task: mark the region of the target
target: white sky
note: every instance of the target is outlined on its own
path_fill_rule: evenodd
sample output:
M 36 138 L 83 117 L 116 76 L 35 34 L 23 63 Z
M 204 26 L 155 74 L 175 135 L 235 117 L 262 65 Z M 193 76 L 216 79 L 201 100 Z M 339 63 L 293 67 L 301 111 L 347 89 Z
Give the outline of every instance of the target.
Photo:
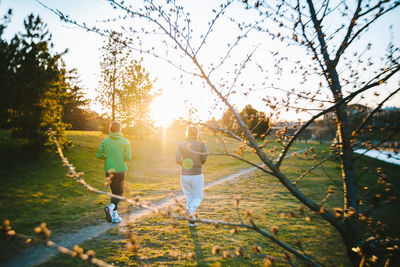
M 56 51 L 60 52 L 67 48 L 69 52 L 64 58 L 68 68 L 77 68 L 89 99 L 95 99 L 95 89 L 98 84 L 100 69 L 99 61 L 100 57 L 99 49 L 105 39 L 93 33 L 89 33 L 74 26 L 60 21 L 58 17 L 33 0 L 0 0 L 0 15 L 5 14 L 9 7 L 13 9 L 12 20 L 5 32 L 5 38 L 10 38 L 18 31 L 23 30 L 23 21 L 29 13 L 39 14 L 48 25 L 50 32 L 52 33 Z M 210 119 L 209 112 L 213 97 L 208 88 L 203 89 L 201 83 L 187 79 L 183 86 L 177 78 L 182 74 L 166 63 L 153 58 L 145 57 L 144 66 L 149 72 L 152 79 L 157 78 L 155 89 L 161 88 L 164 92 L 163 96 L 155 101 L 152 110 L 165 120 L 169 120 L 173 117 L 185 115 L 185 99 L 189 100 L 192 106 L 198 109 L 203 119 Z M 41 0 L 51 8 L 59 9 L 79 21 L 85 21 L 89 24 L 103 25 L 97 21 L 114 16 L 116 12 L 103 0 L 71 0 L 67 1 L 61 0 Z M 221 56 L 221 51 L 226 49 L 227 39 L 236 36 L 224 28 L 225 24 L 217 25 L 215 34 L 210 37 L 214 43 L 206 44 L 211 48 L 203 50 L 199 56 L 204 64 L 215 62 L 217 58 Z M 393 30 L 396 39 L 400 41 L 400 29 L 399 25 L 400 9 L 388 16 L 386 20 L 380 22 L 371 29 L 372 34 L 364 37 L 378 46 L 382 50 L 381 44 L 389 40 L 388 25 L 397 22 Z M 208 0 L 206 1 L 186 1 L 194 23 L 195 36 L 203 32 L 207 25 L 207 13 L 218 4 L 217 1 Z M 259 110 L 263 111 L 264 106 L 259 100 L 266 91 L 260 91 L 250 96 L 237 95 L 230 99 L 240 110 L 246 104 L 250 103 Z M 260 47 L 255 55 L 256 61 L 264 63 L 267 68 L 273 64 L 273 58 L 265 52 L 266 47 Z M 254 68 L 249 67 L 243 74 L 243 81 L 249 83 L 255 82 L 260 83 L 266 78 L 257 76 Z M 243 50 L 234 55 L 230 62 L 242 61 L 258 42 L 250 39 L 247 51 Z M 289 75 L 282 78 L 285 89 L 298 88 L 298 81 Z M 285 50 L 289 57 L 301 59 L 305 56 L 297 50 Z M 400 106 L 400 95 L 391 101 L 385 106 Z M 219 117 L 222 111 L 214 110 L 212 115 Z M 297 119 L 295 114 L 287 114 L 287 119 Z M 278 91 L 269 90 L 268 94 L 282 95 Z M 223 78 L 223 73 L 211 77 L 216 79 Z M 372 98 L 367 102 L 371 105 L 378 100 Z M 228 70 L 232 65 L 227 65 L 223 70 Z M 269 44 L 269 48 L 277 43 Z M 190 80 L 195 84 L 190 86 Z M 396 80 L 400 81 L 398 74 Z M 138 55 L 137 60 L 142 56 Z

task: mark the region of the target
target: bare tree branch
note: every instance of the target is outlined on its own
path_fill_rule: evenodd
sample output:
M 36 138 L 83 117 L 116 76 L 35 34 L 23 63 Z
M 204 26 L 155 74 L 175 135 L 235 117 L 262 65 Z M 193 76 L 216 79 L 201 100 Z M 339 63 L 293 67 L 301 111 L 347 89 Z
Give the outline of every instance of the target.
M 299 128 L 286 145 L 283 150 L 276 165 L 279 168 L 283 159 L 285 156 L 290 147 L 300 134 L 313 122 L 318 118 L 323 115 L 334 110 L 336 108 L 344 103 L 349 101 L 361 93 L 372 88 L 380 85 L 384 82 L 386 81 L 399 71 L 400 71 L 400 66 L 398 66 L 392 70 L 389 74 L 380 80 L 376 82 L 370 83 L 354 92 L 353 92 L 346 97 L 336 102 L 336 104 L 335 104 L 314 116 L 308 121 Z M 380 74 L 379 75 L 379 76 L 383 74 L 384 73 Z
M 309 263 L 313 266 L 321 266 L 316 263 L 311 259 L 305 255 L 299 252 L 287 244 L 283 242 L 265 230 L 262 229 L 257 226 L 251 218 L 249 220 L 251 224 L 229 222 L 223 221 L 196 218 L 191 221 L 197 222 L 215 225 L 222 225 L 250 229 L 255 231 L 266 237 L 278 245 L 302 260 Z M 187 218 L 170 212 L 169 214 L 174 218 L 181 220 L 187 220 Z
M 355 26 L 361 10 L 361 6 L 362 0 L 358 0 L 357 6 L 350 23 L 349 27 L 347 28 L 347 32 L 343 40 L 340 45 L 332 64 L 335 66 L 336 66 L 339 61 L 340 57 L 348 46 L 350 44 L 349 41 L 351 35 L 354 27 Z
M 196 56 L 201 49 L 204 44 L 205 44 L 206 40 L 212 29 L 214 25 L 217 20 L 223 13 L 226 9 L 233 1 L 234 0 L 230 0 L 221 6 L 221 8 L 217 14 L 216 12 L 216 15 L 211 22 L 210 24 L 209 22 L 209 27 L 206 33 L 203 38 L 201 43 L 193 55 L 194 56 Z M 229 50 L 230 51 L 233 47 Z M 228 51 L 227 56 L 229 53 Z
M 363 129 L 368 122 L 373 116 L 375 113 L 379 111 L 385 102 L 386 102 L 393 96 L 398 92 L 400 91 L 400 88 L 398 88 L 398 89 L 394 91 L 390 94 L 383 100 L 382 100 L 374 110 L 368 113 L 367 117 L 364 118 L 362 122 L 357 128 L 358 129 L 354 130 L 354 133 L 357 134 L 359 133 L 361 129 Z
M 334 154 L 329 157 L 325 158 L 317 163 L 307 170 L 300 175 L 293 183 L 295 185 L 297 185 L 298 182 L 309 173 L 327 161 L 332 159 L 333 158 L 338 156 Z
M 0 232 L 3 232 L 5 236 L 11 239 L 17 239 L 25 241 L 25 245 L 29 245 L 33 243 L 41 243 L 51 248 L 55 249 L 60 253 L 81 259 L 84 262 L 88 264 L 93 264 L 100 267 L 110 267 L 114 266 L 107 263 L 99 259 L 95 258 L 95 253 L 93 250 L 89 250 L 85 253 L 83 249 L 76 245 L 74 246 L 73 250 L 69 249 L 54 242 L 50 240 L 50 231 L 47 227 L 45 223 L 41 223 L 41 225 L 35 228 L 34 231 L 40 238 L 33 237 L 18 233 L 12 229 L 8 220 L 3 221 L 3 226 L 0 226 Z
M 338 50 L 334 60 L 333 59 L 333 64 L 335 65 L 337 64 L 339 60 L 341 55 L 348 46 L 349 45 L 365 30 L 380 17 L 386 13 L 394 9 L 398 6 L 400 5 L 400 2 L 396 2 L 393 6 L 387 9 L 382 12 L 377 13 L 375 17 L 358 30 L 351 36 L 351 32 L 353 28 L 353 24 L 351 28 L 346 35 L 347 38 L 344 39 L 339 49 Z M 358 6 L 354 17 L 352 21 L 352 22 L 356 23 L 358 17 L 360 17 L 370 12 L 368 11 L 362 14 L 356 14 L 360 11 L 360 7 Z M 373 8 L 369 11 L 371 11 L 376 8 L 377 8 L 379 7 L 377 6 L 387 1 L 380 1 L 380 3 L 378 3 L 376 7 Z

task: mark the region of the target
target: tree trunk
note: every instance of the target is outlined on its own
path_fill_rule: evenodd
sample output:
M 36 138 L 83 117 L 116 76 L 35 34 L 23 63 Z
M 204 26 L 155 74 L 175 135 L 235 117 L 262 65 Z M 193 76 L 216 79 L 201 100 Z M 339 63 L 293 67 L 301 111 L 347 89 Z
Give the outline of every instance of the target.
M 354 171 L 353 156 L 353 152 L 352 147 L 350 142 L 351 138 L 347 121 L 347 116 L 344 106 L 339 106 L 336 112 L 337 116 L 337 121 L 338 133 L 340 148 L 340 155 L 342 175 L 343 180 L 344 194 L 344 208 L 347 210 L 353 208 L 357 210 L 358 206 L 357 195 L 357 186 L 356 179 Z
M 356 218 L 352 217 L 351 218 L 345 219 L 341 229 L 338 229 L 344 244 L 346 248 L 346 253 L 353 265 L 354 266 L 359 266 L 361 258 L 357 253 L 352 250 L 353 248 L 357 246 L 357 241 L 359 238 L 359 233 L 356 221 Z
M 113 75 L 111 79 L 112 79 L 112 120 L 114 123 L 115 119 L 115 104 L 116 88 L 115 84 L 116 82 L 116 68 L 114 65 Z

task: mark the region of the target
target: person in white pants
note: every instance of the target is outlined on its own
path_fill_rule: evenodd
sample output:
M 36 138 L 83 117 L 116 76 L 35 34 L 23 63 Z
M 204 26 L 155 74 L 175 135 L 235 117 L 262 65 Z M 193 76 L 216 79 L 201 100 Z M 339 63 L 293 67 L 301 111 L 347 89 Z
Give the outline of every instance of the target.
M 178 146 L 176 153 L 176 163 L 182 166 L 181 177 L 181 181 L 182 189 L 186 199 L 188 215 L 192 220 L 189 220 L 189 226 L 195 226 L 194 220 L 196 219 L 195 214 L 198 207 L 203 199 L 204 178 L 203 174 L 202 165 L 206 162 L 207 156 L 207 146 L 199 139 L 199 129 L 195 126 L 188 126 L 186 132 L 187 139 Z

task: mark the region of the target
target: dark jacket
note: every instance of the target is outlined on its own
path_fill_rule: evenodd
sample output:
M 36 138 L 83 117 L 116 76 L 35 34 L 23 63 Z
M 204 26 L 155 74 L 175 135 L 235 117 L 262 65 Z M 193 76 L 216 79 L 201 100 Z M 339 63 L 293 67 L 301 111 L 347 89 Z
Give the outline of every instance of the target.
M 176 163 L 182 166 L 182 170 L 181 175 L 197 175 L 202 174 L 202 165 L 206 162 L 207 156 L 207 148 L 205 144 L 201 141 L 193 140 L 188 140 L 181 143 L 178 147 L 176 153 Z

